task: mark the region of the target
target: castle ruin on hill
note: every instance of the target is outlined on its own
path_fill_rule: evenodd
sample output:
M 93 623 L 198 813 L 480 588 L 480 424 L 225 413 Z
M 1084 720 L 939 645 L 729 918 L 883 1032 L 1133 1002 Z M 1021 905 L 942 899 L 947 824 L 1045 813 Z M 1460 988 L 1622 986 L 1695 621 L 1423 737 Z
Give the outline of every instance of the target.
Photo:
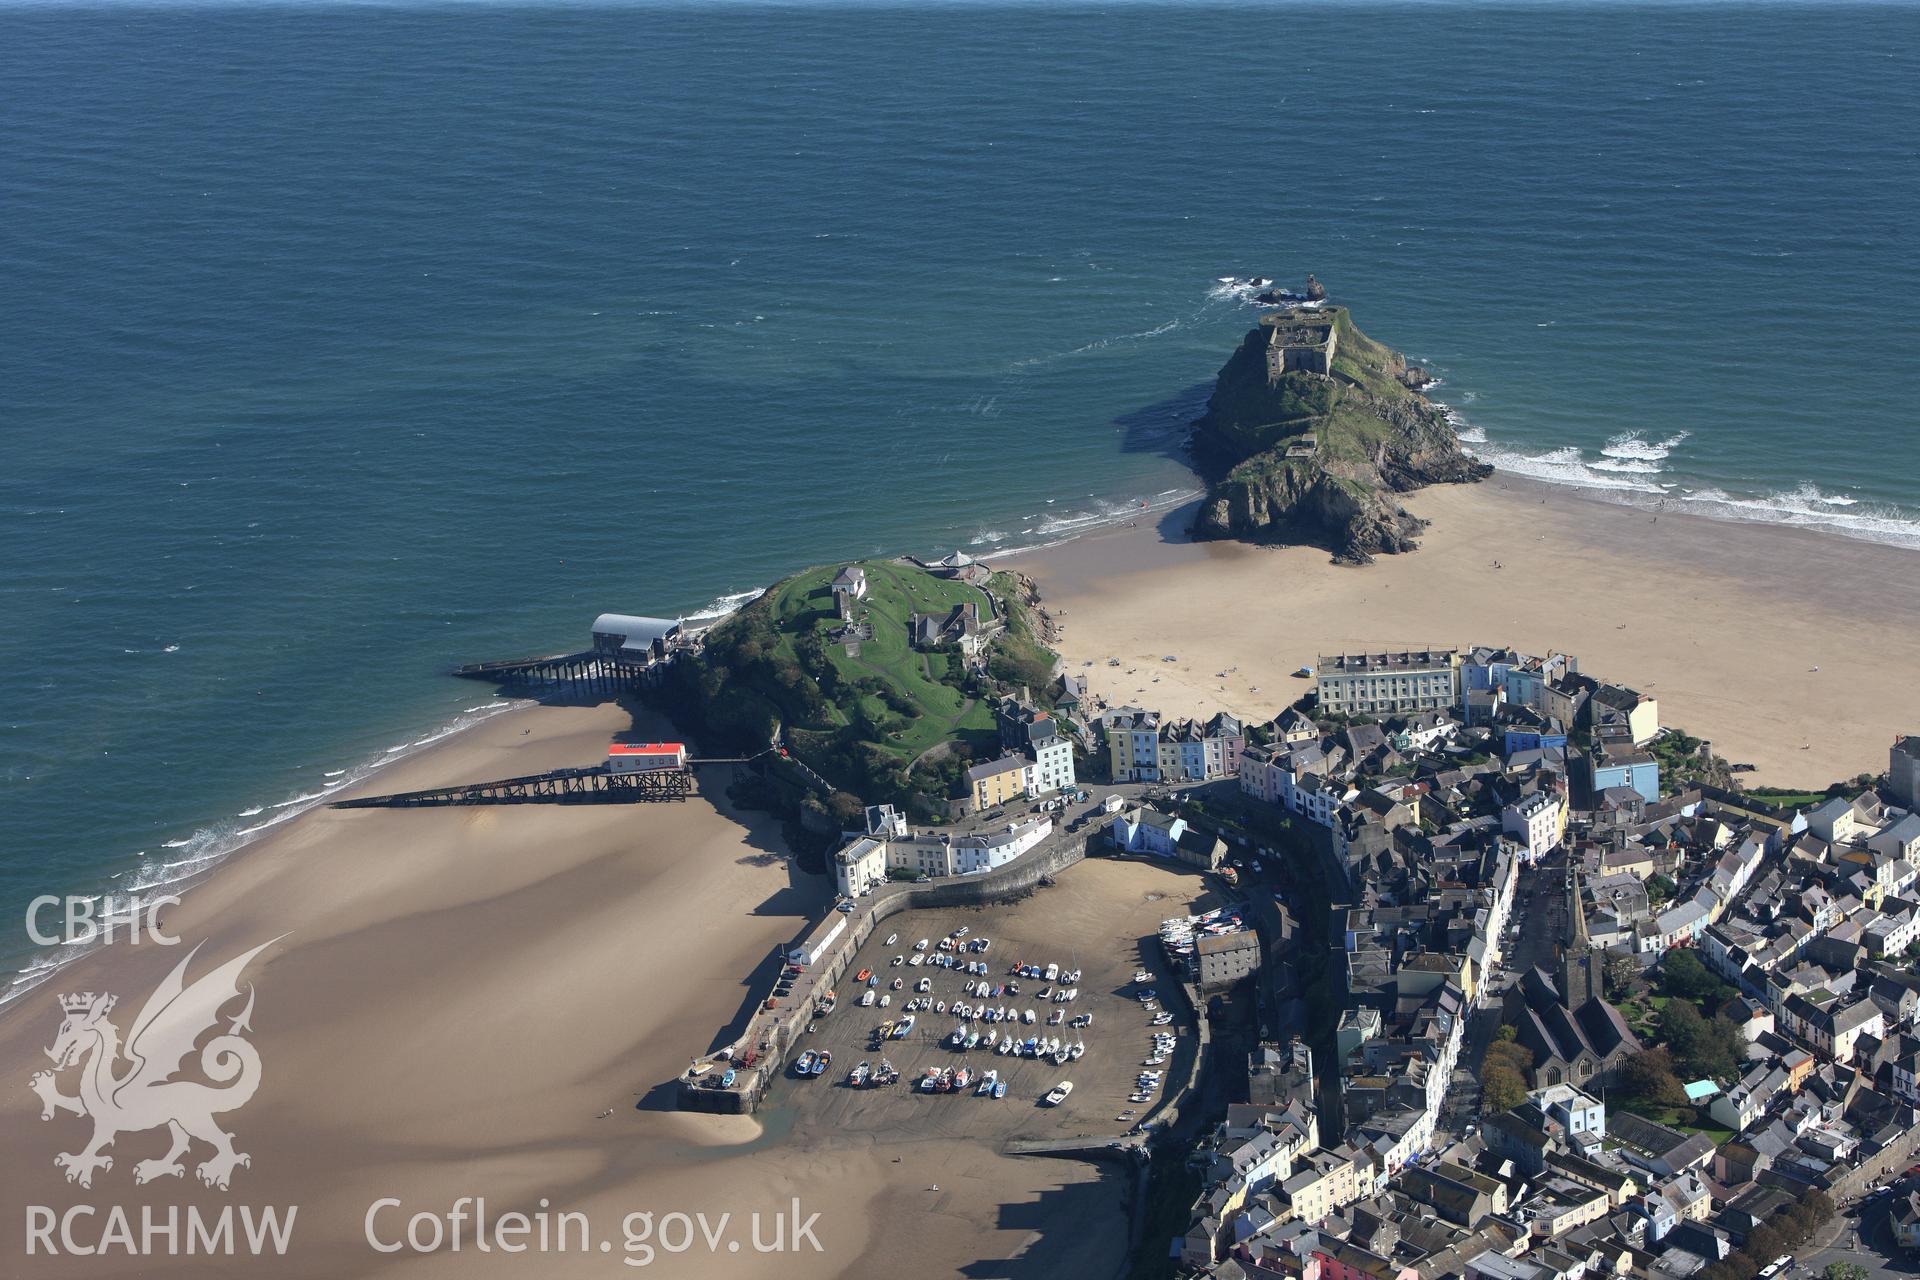
M 1292 308 L 1263 315 L 1259 322 L 1268 332 L 1266 356 L 1268 386 L 1273 386 L 1285 373 L 1306 372 L 1325 376 L 1331 374 L 1337 344 L 1334 317 L 1316 310 Z

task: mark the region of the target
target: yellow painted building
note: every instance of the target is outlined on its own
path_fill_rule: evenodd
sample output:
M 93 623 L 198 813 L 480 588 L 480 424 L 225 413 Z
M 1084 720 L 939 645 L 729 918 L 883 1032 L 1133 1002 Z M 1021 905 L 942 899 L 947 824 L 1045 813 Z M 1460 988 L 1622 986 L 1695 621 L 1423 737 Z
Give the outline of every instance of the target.
M 1007 755 L 996 760 L 976 765 L 968 770 L 967 777 L 971 793 L 972 807 L 976 813 L 1000 806 L 1024 793 L 1026 769 L 1029 763 L 1023 756 Z

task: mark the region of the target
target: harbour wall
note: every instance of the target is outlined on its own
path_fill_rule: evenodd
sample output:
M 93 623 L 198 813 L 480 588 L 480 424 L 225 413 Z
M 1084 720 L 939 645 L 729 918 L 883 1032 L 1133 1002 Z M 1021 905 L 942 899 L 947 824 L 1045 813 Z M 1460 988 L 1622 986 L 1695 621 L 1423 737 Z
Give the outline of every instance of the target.
M 847 928 L 807 970 L 785 1003 L 757 1012 L 740 1038 L 728 1048 L 737 1073 L 734 1085 L 725 1089 L 701 1085 L 696 1078 L 681 1077 L 678 1103 L 682 1110 L 732 1114 L 752 1114 L 782 1070 L 799 1037 L 814 1018 L 815 997 L 834 988 L 851 966 L 858 950 L 883 922 L 904 911 L 979 907 L 1014 900 L 1032 891 L 1041 881 L 1085 859 L 1090 835 L 1052 838 L 995 871 L 925 883 L 895 883 L 877 889 L 848 914 Z M 751 1066 L 738 1066 L 750 1050 L 754 1056 Z

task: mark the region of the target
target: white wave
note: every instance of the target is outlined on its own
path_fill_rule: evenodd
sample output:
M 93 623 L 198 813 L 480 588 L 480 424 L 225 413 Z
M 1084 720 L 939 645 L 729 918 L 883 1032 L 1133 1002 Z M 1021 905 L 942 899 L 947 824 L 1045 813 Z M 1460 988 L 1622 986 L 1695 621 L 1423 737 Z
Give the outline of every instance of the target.
M 176 644 L 166 646 L 163 650 L 164 653 L 172 653 L 176 652 L 180 649 L 180 645 Z
M 1637 430 L 1614 435 L 1600 451 L 1606 457 L 1620 460 L 1658 463 L 1666 459 L 1676 447 L 1687 439 L 1691 433 L 1682 431 L 1662 441 L 1649 441 Z
M 1004 541 L 1009 535 L 1004 531 L 989 529 L 983 529 L 969 539 L 969 546 L 990 546 Z
M 1089 509 L 1069 509 L 1021 532 L 1038 540 L 1033 542 L 1021 541 L 1017 545 L 995 550 L 995 560 L 1003 559 L 1056 546 L 1088 533 L 1148 518 L 1202 496 L 1204 490 L 1193 488 L 1174 488 L 1160 491 L 1146 498 L 1107 501 L 1095 500 Z
M 1704 514 L 1812 529 L 1913 549 L 1920 549 L 1920 520 L 1910 513 L 1891 507 L 1867 504 L 1848 498 L 1838 504 L 1812 484 L 1803 484 L 1795 489 L 1759 497 L 1739 497 L 1714 488 L 1685 493 L 1681 499 Z
M 1476 442 L 1469 451 L 1476 457 L 1493 464 L 1496 468 L 1548 482 L 1582 488 L 1623 491 L 1657 495 L 1666 492 L 1659 485 L 1606 472 L 1589 463 L 1578 446 L 1567 446 L 1541 454 L 1531 454 L 1486 442 Z
M 166 842 L 164 848 L 183 850 L 186 856 L 170 861 L 146 858 L 114 878 L 123 886 L 115 892 L 143 892 L 162 887 L 179 892 L 265 832 L 295 818 L 335 796 L 339 788 L 363 779 L 417 745 L 410 742 L 387 750 L 382 755 L 352 768 L 327 772 L 332 780 L 323 789 L 269 805 L 252 805 L 237 815 L 242 818 L 259 816 L 270 808 L 276 811 L 264 822 L 238 828 L 230 820 L 203 828 L 183 839 Z M 38 986 L 50 973 L 93 944 L 76 940 L 31 956 L 0 997 L 0 1005 Z M 466 711 L 420 742 L 438 741 L 525 703 L 509 700 L 500 700 Z
M 347 771 L 343 769 L 324 772 L 324 776 L 330 778 L 341 776 Z
M 698 610 L 686 616 L 686 621 L 708 621 L 728 616 L 763 594 L 764 589 L 756 588 L 746 591 L 720 595 Z
M 1595 470 L 1619 473 L 1660 474 L 1664 469 L 1658 462 L 1633 459 L 1604 458 L 1591 464 Z

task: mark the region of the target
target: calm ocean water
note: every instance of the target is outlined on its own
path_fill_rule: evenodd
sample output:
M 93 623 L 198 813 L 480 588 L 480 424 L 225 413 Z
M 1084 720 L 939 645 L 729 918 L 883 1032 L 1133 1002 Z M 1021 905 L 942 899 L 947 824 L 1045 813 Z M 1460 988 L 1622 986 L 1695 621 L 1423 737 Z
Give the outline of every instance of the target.
M 1919 11 L 1907 7 L 1474 8 L 1402 7 L 347 7 L 0 7 L 0 432 L 0 657 L 12 678 L 0 741 L 0 920 L 36 893 L 167 881 L 366 765 L 485 706 L 485 690 L 443 678 L 453 662 L 575 647 L 595 611 L 693 612 L 801 564 L 869 553 L 1026 545 L 1193 489 L 1176 445 L 1212 374 L 1253 315 L 1219 276 L 1322 277 L 1371 333 L 1435 368 L 1487 457 L 1524 471 L 1920 545 L 1920 465 L 1909 384 L 1920 339 Z

